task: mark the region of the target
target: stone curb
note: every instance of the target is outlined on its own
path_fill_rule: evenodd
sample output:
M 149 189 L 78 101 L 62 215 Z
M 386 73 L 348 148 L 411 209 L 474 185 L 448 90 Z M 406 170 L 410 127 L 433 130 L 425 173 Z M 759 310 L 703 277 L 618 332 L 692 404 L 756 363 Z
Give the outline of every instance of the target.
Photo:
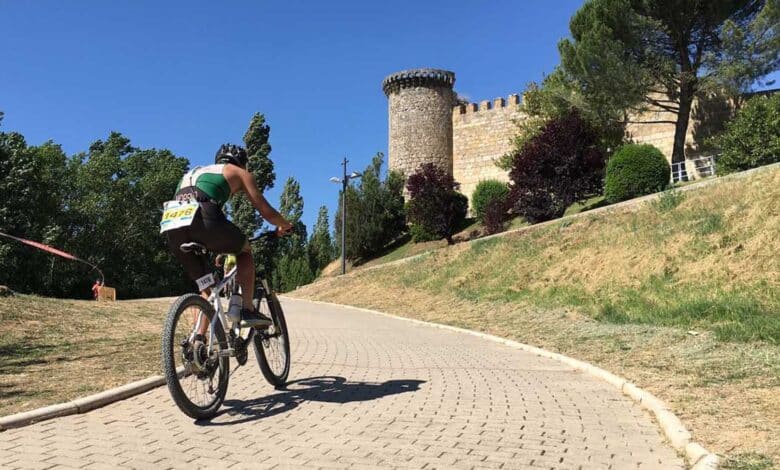
M 679 453 L 683 455 L 692 470 L 715 470 L 719 468 L 719 462 L 718 457 L 693 440 L 690 433 L 664 402 L 633 384 L 626 379 L 611 373 L 586 362 L 536 347 L 488 334 L 451 326 L 407 318 L 382 312 L 358 307 L 327 302 L 302 299 L 286 296 L 279 296 L 283 300 L 304 301 L 313 303 L 346 308 L 361 312 L 383 316 L 427 326 L 468 334 L 499 343 L 543 357 L 561 362 L 577 370 L 600 379 L 609 383 L 642 407 L 654 415 L 660 427 L 674 449 Z
M 80 398 L 64 403 L 52 405 L 16 414 L 0 417 L 0 432 L 13 428 L 26 426 L 38 422 L 67 415 L 84 413 L 99 407 L 143 393 L 166 383 L 163 376 L 152 376 L 147 378 L 95 394 Z

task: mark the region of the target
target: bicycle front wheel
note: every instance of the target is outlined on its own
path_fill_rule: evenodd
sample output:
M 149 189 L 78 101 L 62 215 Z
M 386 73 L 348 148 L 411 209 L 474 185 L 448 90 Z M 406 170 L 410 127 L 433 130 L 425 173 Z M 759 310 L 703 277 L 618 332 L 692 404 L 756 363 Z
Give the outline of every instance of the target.
M 176 405 L 187 415 L 195 419 L 207 419 L 215 416 L 224 399 L 227 391 L 229 376 L 229 357 L 219 352 L 228 350 L 226 338 L 220 322 L 216 321 L 213 336 L 209 330 L 215 313 L 211 305 L 198 294 L 187 294 L 178 298 L 170 308 L 162 337 L 162 364 L 169 390 Z M 202 338 L 194 335 L 199 332 L 203 333 Z
M 267 330 L 255 332 L 254 337 L 255 353 L 261 371 L 266 380 L 276 388 L 282 388 L 286 383 L 290 368 L 290 346 L 288 330 L 281 305 L 275 294 L 270 294 L 259 301 L 256 306 L 263 314 L 272 318 L 273 324 Z

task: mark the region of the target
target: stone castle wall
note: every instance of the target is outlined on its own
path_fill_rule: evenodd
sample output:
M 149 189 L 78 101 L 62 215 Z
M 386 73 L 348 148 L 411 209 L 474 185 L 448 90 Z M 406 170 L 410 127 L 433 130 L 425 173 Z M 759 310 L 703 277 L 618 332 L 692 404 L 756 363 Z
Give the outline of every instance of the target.
M 422 163 L 433 162 L 451 172 L 453 165 L 453 134 L 451 114 L 454 101 L 453 91 L 444 87 L 415 87 L 402 89 L 388 96 L 389 106 L 388 122 L 389 126 L 389 167 L 401 171 L 407 176 L 413 173 Z
M 518 129 L 515 121 L 525 116 L 519 111 L 520 95 L 510 95 L 508 99 L 498 98 L 492 101 L 483 101 L 478 105 L 474 103 L 456 106 L 452 110 L 453 150 L 453 163 L 452 170 L 455 180 L 460 183 L 460 191 L 469 198 L 480 181 L 488 179 L 496 179 L 502 181 L 509 181 L 507 172 L 495 166 L 495 161 L 512 149 L 512 139 L 517 135 Z
M 460 191 L 470 198 L 478 182 L 489 178 L 508 182 L 508 173 L 495 166 L 495 161 L 512 149 L 512 140 L 518 133 L 517 122 L 526 116 L 519 111 L 520 95 L 510 95 L 507 101 L 501 98 L 454 107 L 452 114 L 453 144 L 453 176 L 461 185 Z M 694 102 L 686 140 L 686 166 L 688 176 L 693 179 L 701 177 L 694 159 L 708 153 L 700 150 L 701 141 L 709 135 L 719 132 L 730 115 L 731 105 L 723 102 L 698 100 Z M 653 145 L 660 149 L 671 164 L 675 127 L 674 123 L 650 123 L 654 121 L 675 121 L 676 116 L 669 112 L 646 112 L 631 118 L 632 123 L 627 126 L 627 136 L 636 143 Z
M 418 169 L 421 163 L 433 162 L 450 171 L 460 185 L 460 191 L 469 198 L 480 181 L 488 179 L 508 181 L 508 173 L 495 166 L 496 160 L 512 149 L 512 141 L 518 132 L 517 122 L 526 116 L 520 112 L 520 95 L 510 95 L 508 99 L 498 98 L 494 100 L 454 106 L 456 96 L 452 89 L 455 81 L 454 72 L 435 69 L 410 69 L 390 75 L 383 82 L 383 90 L 388 98 L 389 120 L 389 169 L 402 171 L 408 176 Z M 696 158 L 707 153 L 700 150 L 704 138 L 720 131 L 734 109 L 731 103 L 712 97 L 694 101 L 686 142 L 686 164 L 688 176 L 695 179 L 701 176 L 695 162 Z M 632 123 L 627 128 L 627 136 L 637 143 L 647 143 L 658 147 L 671 163 L 675 128 L 674 123 L 652 123 L 652 121 L 675 121 L 675 116 L 668 112 L 647 112 L 631 118 Z
M 436 69 L 410 69 L 387 76 L 383 82 L 383 90 L 388 99 L 388 135 L 389 168 L 402 172 L 408 176 L 415 172 L 422 163 L 434 163 L 452 173 L 453 161 L 453 150 L 452 109 L 455 102 L 455 94 L 453 88 L 455 77 L 453 72 Z

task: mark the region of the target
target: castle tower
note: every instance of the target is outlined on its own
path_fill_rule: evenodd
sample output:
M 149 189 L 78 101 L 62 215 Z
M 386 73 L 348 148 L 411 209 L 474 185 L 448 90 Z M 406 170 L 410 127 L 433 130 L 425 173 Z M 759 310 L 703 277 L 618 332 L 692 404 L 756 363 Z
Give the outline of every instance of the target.
M 434 163 L 453 173 L 453 137 L 452 114 L 456 99 L 453 87 L 455 76 L 453 72 L 442 70 L 421 68 L 402 71 L 390 75 L 383 80 L 382 88 L 388 99 L 389 120 L 389 169 L 403 172 L 408 177 L 423 163 Z

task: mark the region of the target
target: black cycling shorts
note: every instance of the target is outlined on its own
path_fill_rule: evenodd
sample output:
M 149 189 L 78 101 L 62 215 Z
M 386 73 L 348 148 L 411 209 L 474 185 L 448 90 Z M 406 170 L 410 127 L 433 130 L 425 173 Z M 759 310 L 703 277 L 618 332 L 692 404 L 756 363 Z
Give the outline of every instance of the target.
M 242 251 L 247 241 L 246 237 L 241 230 L 226 218 L 219 205 L 212 202 L 200 202 L 200 207 L 191 225 L 166 232 L 169 248 L 174 255 L 182 264 L 188 275 L 195 280 L 211 272 L 207 257 L 190 252 L 186 253 L 181 251 L 180 245 L 189 242 L 197 242 L 202 244 L 211 252 L 237 254 Z

